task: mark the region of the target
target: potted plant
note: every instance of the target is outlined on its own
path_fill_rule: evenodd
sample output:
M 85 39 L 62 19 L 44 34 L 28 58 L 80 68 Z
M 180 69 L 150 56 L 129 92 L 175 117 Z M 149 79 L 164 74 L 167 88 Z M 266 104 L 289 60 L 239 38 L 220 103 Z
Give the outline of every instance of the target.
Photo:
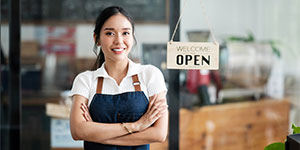
M 285 143 L 280 142 L 276 142 L 271 144 L 270 144 L 265 147 L 264 150 L 285 150 Z M 294 124 L 292 124 L 293 134 L 300 134 L 300 127 L 298 127 Z

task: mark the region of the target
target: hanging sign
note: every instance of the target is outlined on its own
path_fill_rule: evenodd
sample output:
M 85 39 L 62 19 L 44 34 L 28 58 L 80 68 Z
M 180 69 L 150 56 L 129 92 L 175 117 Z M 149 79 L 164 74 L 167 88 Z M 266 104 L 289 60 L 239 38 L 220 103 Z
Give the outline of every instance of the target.
M 167 68 L 170 69 L 204 69 L 215 70 L 219 68 L 219 44 L 217 43 L 212 43 L 192 42 L 168 42 L 167 51 Z
M 215 38 L 214 34 L 213 33 L 207 17 L 201 0 L 200 0 L 203 13 L 206 18 L 206 21 L 209 26 L 210 31 L 212 35 L 213 43 L 203 42 L 173 42 L 174 37 L 176 32 L 183 13 L 185 6 L 187 0 L 185 0 L 183 9 L 180 15 L 174 30 L 170 41 L 168 42 L 167 47 L 167 68 L 170 69 L 198 69 L 215 70 L 219 69 L 219 45 Z
M 167 49 L 167 68 L 170 69 L 202 69 L 217 70 L 219 67 L 219 44 L 217 43 L 194 42 L 168 42 Z

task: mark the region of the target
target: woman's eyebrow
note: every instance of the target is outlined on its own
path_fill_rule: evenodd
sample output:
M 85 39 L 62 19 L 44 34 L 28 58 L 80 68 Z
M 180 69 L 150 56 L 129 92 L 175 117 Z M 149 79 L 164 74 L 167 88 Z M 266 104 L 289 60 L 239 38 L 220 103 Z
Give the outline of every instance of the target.
M 103 30 L 114 30 L 114 28 L 106 28 Z
M 104 30 L 116 30 L 113 28 L 104 28 Z M 131 28 L 122 28 L 122 30 L 131 30 Z

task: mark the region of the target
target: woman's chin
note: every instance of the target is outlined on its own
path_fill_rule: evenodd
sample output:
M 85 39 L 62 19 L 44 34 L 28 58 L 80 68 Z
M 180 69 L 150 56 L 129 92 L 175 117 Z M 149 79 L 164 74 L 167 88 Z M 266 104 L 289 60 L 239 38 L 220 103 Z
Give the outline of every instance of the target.
M 110 60 L 115 61 L 113 62 L 126 61 L 128 60 L 128 55 L 124 54 L 117 54 L 119 55 L 114 55 L 113 58 L 112 56 Z

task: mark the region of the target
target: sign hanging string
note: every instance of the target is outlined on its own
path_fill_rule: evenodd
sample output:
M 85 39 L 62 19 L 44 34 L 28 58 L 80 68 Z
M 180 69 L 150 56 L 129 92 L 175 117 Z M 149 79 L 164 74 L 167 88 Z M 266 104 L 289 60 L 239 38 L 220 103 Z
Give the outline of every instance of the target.
M 206 22 L 208 26 L 212 36 L 214 43 L 216 44 L 217 42 L 213 33 L 212 28 L 209 22 L 209 20 L 206 13 L 204 6 L 202 2 L 202 0 L 200 0 L 200 5 L 202 9 L 203 14 L 206 20 Z M 186 4 L 188 0 L 185 0 L 184 3 L 184 5 L 179 17 L 178 21 L 177 22 L 171 38 L 170 42 L 173 42 L 174 37 L 178 27 L 180 20 L 181 22 L 182 15 L 185 9 Z

